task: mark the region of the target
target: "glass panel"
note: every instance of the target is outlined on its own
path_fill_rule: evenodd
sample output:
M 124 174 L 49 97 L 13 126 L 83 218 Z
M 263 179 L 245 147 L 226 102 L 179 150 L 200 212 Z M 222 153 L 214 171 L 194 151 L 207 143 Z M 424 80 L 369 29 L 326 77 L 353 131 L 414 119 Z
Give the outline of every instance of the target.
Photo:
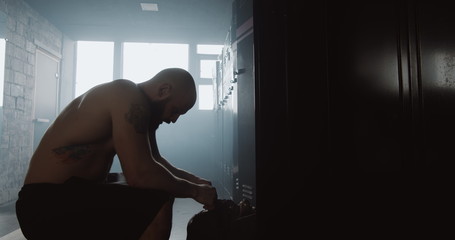
M 6 42 L 5 39 L 0 38 L 0 108 L 4 107 L 3 106 L 3 102 L 4 84 L 4 75 L 5 57 L 5 46 Z M 1 124 L 0 127 L 1 129 Z
M 213 85 L 200 85 L 198 86 L 199 94 L 198 92 L 199 102 L 199 110 L 213 110 L 214 101 L 213 96 Z
M 222 54 L 222 51 L 223 45 L 205 45 L 199 44 L 201 45 L 197 45 L 197 53 L 200 54 L 209 54 L 218 55 Z
M 200 77 L 203 78 L 213 78 L 216 71 L 216 64 L 217 60 L 201 60 L 200 65 Z
M 3 115 L 3 102 L 4 84 L 4 76 L 5 56 L 5 48 L 6 44 L 5 39 L 1 39 L 0 37 L 0 142 L 1 140 L 2 135 Z
M 77 41 L 77 46 L 76 89 L 75 96 L 77 97 L 96 85 L 111 81 L 113 80 L 114 47 L 114 42 Z
M 151 78 L 160 71 L 166 68 L 176 67 L 188 70 L 188 63 L 189 59 L 188 48 L 189 50 L 188 44 L 173 44 L 151 43 L 124 43 L 123 52 L 123 78 L 128 79 L 137 83 L 142 82 Z

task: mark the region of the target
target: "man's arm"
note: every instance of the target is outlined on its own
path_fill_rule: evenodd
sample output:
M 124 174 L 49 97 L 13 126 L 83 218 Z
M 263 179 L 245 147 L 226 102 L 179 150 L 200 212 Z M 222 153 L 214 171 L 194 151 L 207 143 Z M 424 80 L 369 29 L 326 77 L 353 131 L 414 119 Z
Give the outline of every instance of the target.
M 171 172 L 171 173 L 180 178 L 185 179 L 196 184 L 206 184 L 211 185 L 212 183 L 208 180 L 202 178 L 179 168 L 177 168 L 170 163 L 163 157 L 160 155 L 156 140 L 156 129 L 150 129 L 149 134 L 149 140 L 153 158 L 160 163 Z
M 165 191 L 176 197 L 180 197 L 184 198 L 189 197 L 205 205 L 210 205 L 216 197 L 216 190 L 208 186 L 195 184 L 189 181 L 174 175 L 160 163 L 153 159 L 150 148 L 148 138 L 148 129 L 150 117 L 149 107 L 147 101 L 138 97 L 137 91 L 135 87 L 125 83 L 116 90 L 113 90 L 110 106 L 110 112 L 112 120 L 113 138 L 115 148 L 119 157 L 125 179 L 129 185 L 140 188 L 160 189 Z M 122 98 L 117 97 L 122 95 Z

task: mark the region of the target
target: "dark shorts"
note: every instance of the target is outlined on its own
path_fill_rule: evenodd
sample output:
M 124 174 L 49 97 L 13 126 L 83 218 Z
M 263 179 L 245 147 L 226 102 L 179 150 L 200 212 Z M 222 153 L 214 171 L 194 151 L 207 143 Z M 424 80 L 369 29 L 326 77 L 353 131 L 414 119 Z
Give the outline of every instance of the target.
M 19 193 L 19 198 L 16 203 L 16 213 L 22 232 L 27 239 L 44 239 L 48 240 L 55 239 L 75 239 L 82 240 L 93 239 L 100 240 L 105 239 L 134 240 L 139 238 L 164 204 L 171 199 L 169 195 L 163 191 L 134 188 L 126 185 L 94 183 L 80 178 L 74 177 L 62 184 L 37 183 L 24 185 Z

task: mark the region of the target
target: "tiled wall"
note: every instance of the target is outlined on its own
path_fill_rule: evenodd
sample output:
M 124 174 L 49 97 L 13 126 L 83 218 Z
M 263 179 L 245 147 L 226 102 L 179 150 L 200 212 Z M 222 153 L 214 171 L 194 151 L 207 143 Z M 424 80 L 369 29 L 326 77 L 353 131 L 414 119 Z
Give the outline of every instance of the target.
M 33 108 L 35 73 L 35 53 L 38 46 L 54 53 L 62 54 L 63 33 L 21 0 L 0 0 L 0 14 L 4 14 L 7 18 L 5 32 L 6 42 L 4 99 L 3 120 L 3 131 L 0 141 L 0 204 L 10 201 L 15 200 L 22 184 L 33 149 Z

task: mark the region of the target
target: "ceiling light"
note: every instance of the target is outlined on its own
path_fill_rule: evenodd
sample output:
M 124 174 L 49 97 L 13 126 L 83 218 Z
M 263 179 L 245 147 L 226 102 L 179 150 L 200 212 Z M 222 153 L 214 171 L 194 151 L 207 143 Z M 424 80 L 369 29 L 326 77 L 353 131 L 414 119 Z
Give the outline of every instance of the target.
M 158 4 L 154 3 L 140 3 L 141 7 L 143 11 L 158 11 Z

